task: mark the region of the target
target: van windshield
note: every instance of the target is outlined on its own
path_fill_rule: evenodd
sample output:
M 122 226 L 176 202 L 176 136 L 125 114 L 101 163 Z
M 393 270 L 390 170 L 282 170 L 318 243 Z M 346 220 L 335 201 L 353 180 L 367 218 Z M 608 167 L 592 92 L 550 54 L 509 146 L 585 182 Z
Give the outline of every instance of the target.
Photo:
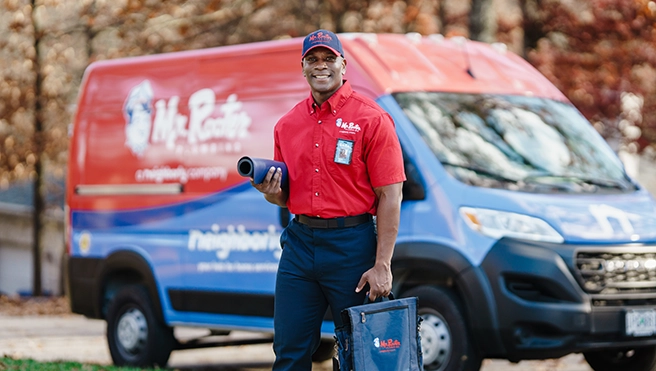
M 562 192 L 573 193 L 630 192 L 636 189 L 626 175 L 619 159 L 603 139 L 573 105 L 548 99 L 518 96 L 414 92 L 393 94 L 395 99 L 438 159 L 452 176 L 464 183 L 475 186 L 543 193 Z

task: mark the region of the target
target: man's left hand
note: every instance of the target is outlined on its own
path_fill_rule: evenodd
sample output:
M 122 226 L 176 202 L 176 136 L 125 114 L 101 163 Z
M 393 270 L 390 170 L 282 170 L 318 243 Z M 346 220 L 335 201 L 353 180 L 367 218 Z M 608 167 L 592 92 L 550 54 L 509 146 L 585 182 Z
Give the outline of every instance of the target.
M 392 287 L 392 275 L 390 265 L 380 264 L 376 264 L 374 267 L 365 272 L 362 276 L 355 291 L 360 292 L 364 287 L 366 283 L 369 283 L 370 290 L 368 294 L 370 302 L 373 301 L 380 297 L 386 297 L 390 294 Z

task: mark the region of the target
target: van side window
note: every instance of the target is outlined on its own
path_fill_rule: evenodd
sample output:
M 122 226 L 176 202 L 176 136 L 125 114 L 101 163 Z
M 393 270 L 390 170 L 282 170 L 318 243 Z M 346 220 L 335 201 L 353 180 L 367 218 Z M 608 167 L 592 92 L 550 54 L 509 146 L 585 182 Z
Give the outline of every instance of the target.
M 403 195 L 403 201 L 419 200 L 423 200 L 425 197 L 425 189 L 424 184 L 419 172 L 414 163 L 410 160 L 405 151 L 403 151 L 403 155 L 405 172 L 407 180 L 404 182 L 402 191 Z

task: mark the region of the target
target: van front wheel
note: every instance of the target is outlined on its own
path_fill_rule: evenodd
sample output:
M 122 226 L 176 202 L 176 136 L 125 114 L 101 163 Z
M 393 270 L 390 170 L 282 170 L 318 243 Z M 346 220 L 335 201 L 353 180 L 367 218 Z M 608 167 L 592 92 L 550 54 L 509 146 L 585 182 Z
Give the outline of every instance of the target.
M 418 313 L 422 318 L 420 334 L 424 365 L 424 371 L 469 371 L 480 370 L 482 359 L 474 350 L 473 340 L 469 334 L 464 315 L 457 298 L 449 289 L 441 287 L 421 286 L 412 289 L 404 293 L 403 297 L 418 297 Z
M 610 350 L 589 351 L 583 353 L 586 360 L 593 370 L 598 371 L 622 371 L 626 370 L 641 371 L 650 371 L 656 369 L 656 346 L 633 348 Z
M 176 342 L 174 337 L 172 328 L 166 326 L 158 321 L 154 314 L 152 303 L 144 286 L 130 285 L 119 290 L 109 304 L 107 315 L 107 339 L 112 359 L 115 365 L 121 366 L 151 367 L 156 366 L 165 367 Z

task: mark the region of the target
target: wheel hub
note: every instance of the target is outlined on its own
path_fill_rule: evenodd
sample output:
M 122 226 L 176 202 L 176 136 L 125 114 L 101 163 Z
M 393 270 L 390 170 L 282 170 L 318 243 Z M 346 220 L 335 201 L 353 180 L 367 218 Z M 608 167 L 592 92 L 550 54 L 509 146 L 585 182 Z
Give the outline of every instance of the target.
M 430 370 L 441 370 L 445 367 L 450 355 L 452 345 L 451 340 L 450 331 L 446 324 L 445 320 L 438 314 L 422 314 L 423 320 L 421 326 L 421 342 L 424 364 L 426 366 L 431 366 Z
M 144 347 L 148 333 L 147 321 L 143 313 L 139 310 L 135 308 L 131 308 L 120 317 L 117 327 L 117 337 L 120 344 L 124 349 L 130 353 L 135 354 Z

